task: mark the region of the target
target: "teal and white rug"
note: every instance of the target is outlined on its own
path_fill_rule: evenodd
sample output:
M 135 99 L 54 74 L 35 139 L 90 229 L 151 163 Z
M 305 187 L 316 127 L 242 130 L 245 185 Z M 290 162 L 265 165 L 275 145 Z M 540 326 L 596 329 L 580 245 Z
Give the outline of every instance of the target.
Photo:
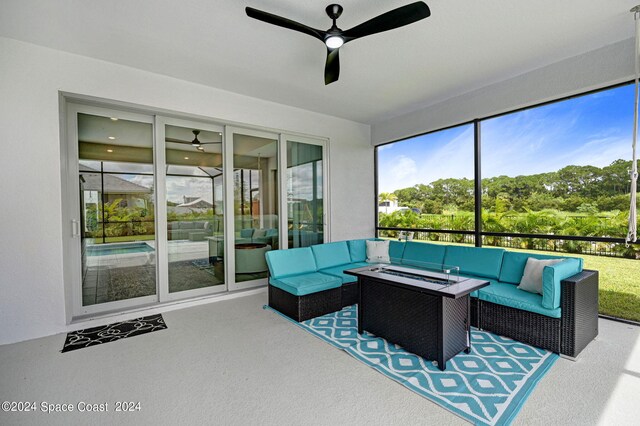
M 380 338 L 368 333 L 360 336 L 357 332 L 357 308 L 355 304 L 342 310 L 300 323 L 290 320 L 309 332 L 333 345 L 422 396 L 438 404 L 474 424 L 483 425 L 507 425 L 511 423 L 536 385 L 558 358 L 557 354 L 483 331 L 472 329 L 472 350 L 470 354 L 460 353 L 447 363 L 445 371 L 441 371 L 430 362 Z

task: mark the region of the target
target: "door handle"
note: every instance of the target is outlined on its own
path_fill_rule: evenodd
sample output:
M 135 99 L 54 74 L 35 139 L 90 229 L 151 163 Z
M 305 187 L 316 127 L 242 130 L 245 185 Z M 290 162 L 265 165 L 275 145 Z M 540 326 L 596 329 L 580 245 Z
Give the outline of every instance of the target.
M 79 220 L 73 219 L 71 220 L 72 228 L 72 237 L 75 238 L 79 238 L 80 236 L 80 225 Z

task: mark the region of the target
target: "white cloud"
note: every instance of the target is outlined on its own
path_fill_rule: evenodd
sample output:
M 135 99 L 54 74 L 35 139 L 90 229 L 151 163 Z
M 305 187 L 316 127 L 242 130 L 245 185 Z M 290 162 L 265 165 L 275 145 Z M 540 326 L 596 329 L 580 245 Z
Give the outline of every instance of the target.
M 417 181 L 418 177 L 418 168 L 414 160 L 404 155 L 397 155 L 389 162 L 393 165 L 383 172 L 384 171 L 379 170 L 379 192 L 391 192 L 397 189 L 403 188 L 414 185 Z
M 134 175 L 132 178 L 131 175 L 120 175 L 117 177 L 124 179 L 141 186 L 148 188 L 152 188 L 153 186 L 153 176 L 143 175 Z
M 168 176 L 166 180 L 167 184 L 167 199 L 173 202 L 182 203 L 184 200 L 184 196 L 201 198 L 209 202 L 213 202 L 212 185 L 212 180 L 208 178 L 193 178 Z
M 500 117 L 483 123 L 482 136 L 482 177 L 528 175 L 556 171 L 568 165 L 591 165 L 603 167 L 620 158 L 631 158 L 630 138 L 621 137 L 621 129 L 616 127 L 604 128 L 593 134 L 586 134 L 580 127 L 584 121 L 580 119 L 579 109 L 569 110 L 559 110 L 560 106 L 554 105 L 542 109 L 525 111 L 509 116 Z
M 405 154 L 399 154 L 384 159 L 387 166 L 379 168 L 379 192 L 390 192 L 419 184 L 427 184 L 442 178 L 472 178 L 474 173 L 473 142 L 473 128 L 470 127 L 456 137 L 440 146 L 429 146 L 429 137 L 419 142 L 424 145 L 424 149 L 417 155 L 410 157 Z
M 574 151 L 566 154 L 558 159 L 561 168 L 567 165 L 590 165 L 598 167 L 604 167 L 610 165 L 614 160 L 621 159 L 631 160 L 632 154 L 631 142 L 625 138 L 604 137 L 604 138 L 593 140 L 585 144 Z

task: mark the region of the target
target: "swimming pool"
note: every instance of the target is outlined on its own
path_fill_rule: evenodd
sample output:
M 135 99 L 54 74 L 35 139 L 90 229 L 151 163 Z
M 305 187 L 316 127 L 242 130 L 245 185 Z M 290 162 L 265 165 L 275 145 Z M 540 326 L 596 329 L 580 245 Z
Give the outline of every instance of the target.
M 89 256 L 100 256 L 122 254 L 141 253 L 154 251 L 154 249 L 146 243 L 142 242 L 138 242 L 134 243 L 122 243 L 112 244 L 108 243 L 104 244 L 88 246 L 85 253 Z

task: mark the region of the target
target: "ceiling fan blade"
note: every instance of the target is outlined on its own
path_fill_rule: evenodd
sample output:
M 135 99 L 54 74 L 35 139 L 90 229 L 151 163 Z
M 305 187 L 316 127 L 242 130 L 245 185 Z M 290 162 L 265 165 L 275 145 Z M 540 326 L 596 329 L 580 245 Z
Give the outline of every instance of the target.
M 327 57 L 325 67 L 325 85 L 330 84 L 338 80 L 340 71 L 339 56 L 339 49 L 327 49 Z
M 167 142 L 185 144 L 189 144 L 189 145 L 193 142 L 173 138 L 169 137 L 166 137 L 165 140 Z
M 252 18 L 268 23 L 307 34 L 324 42 L 326 31 L 318 30 L 292 20 L 259 10 L 247 6 L 245 9 L 247 15 Z
M 219 141 L 213 141 L 211 142 L 200 142 L 201 145 L 214 144 L 220 144 L 223 142 Z
M 343 32 L 342 35 L 346 42 L 365 36 L 390 30 L 413 23 L 430 16 L 430 9 L 424 2 L 421 1 L 406 5 L 385 13 Z

